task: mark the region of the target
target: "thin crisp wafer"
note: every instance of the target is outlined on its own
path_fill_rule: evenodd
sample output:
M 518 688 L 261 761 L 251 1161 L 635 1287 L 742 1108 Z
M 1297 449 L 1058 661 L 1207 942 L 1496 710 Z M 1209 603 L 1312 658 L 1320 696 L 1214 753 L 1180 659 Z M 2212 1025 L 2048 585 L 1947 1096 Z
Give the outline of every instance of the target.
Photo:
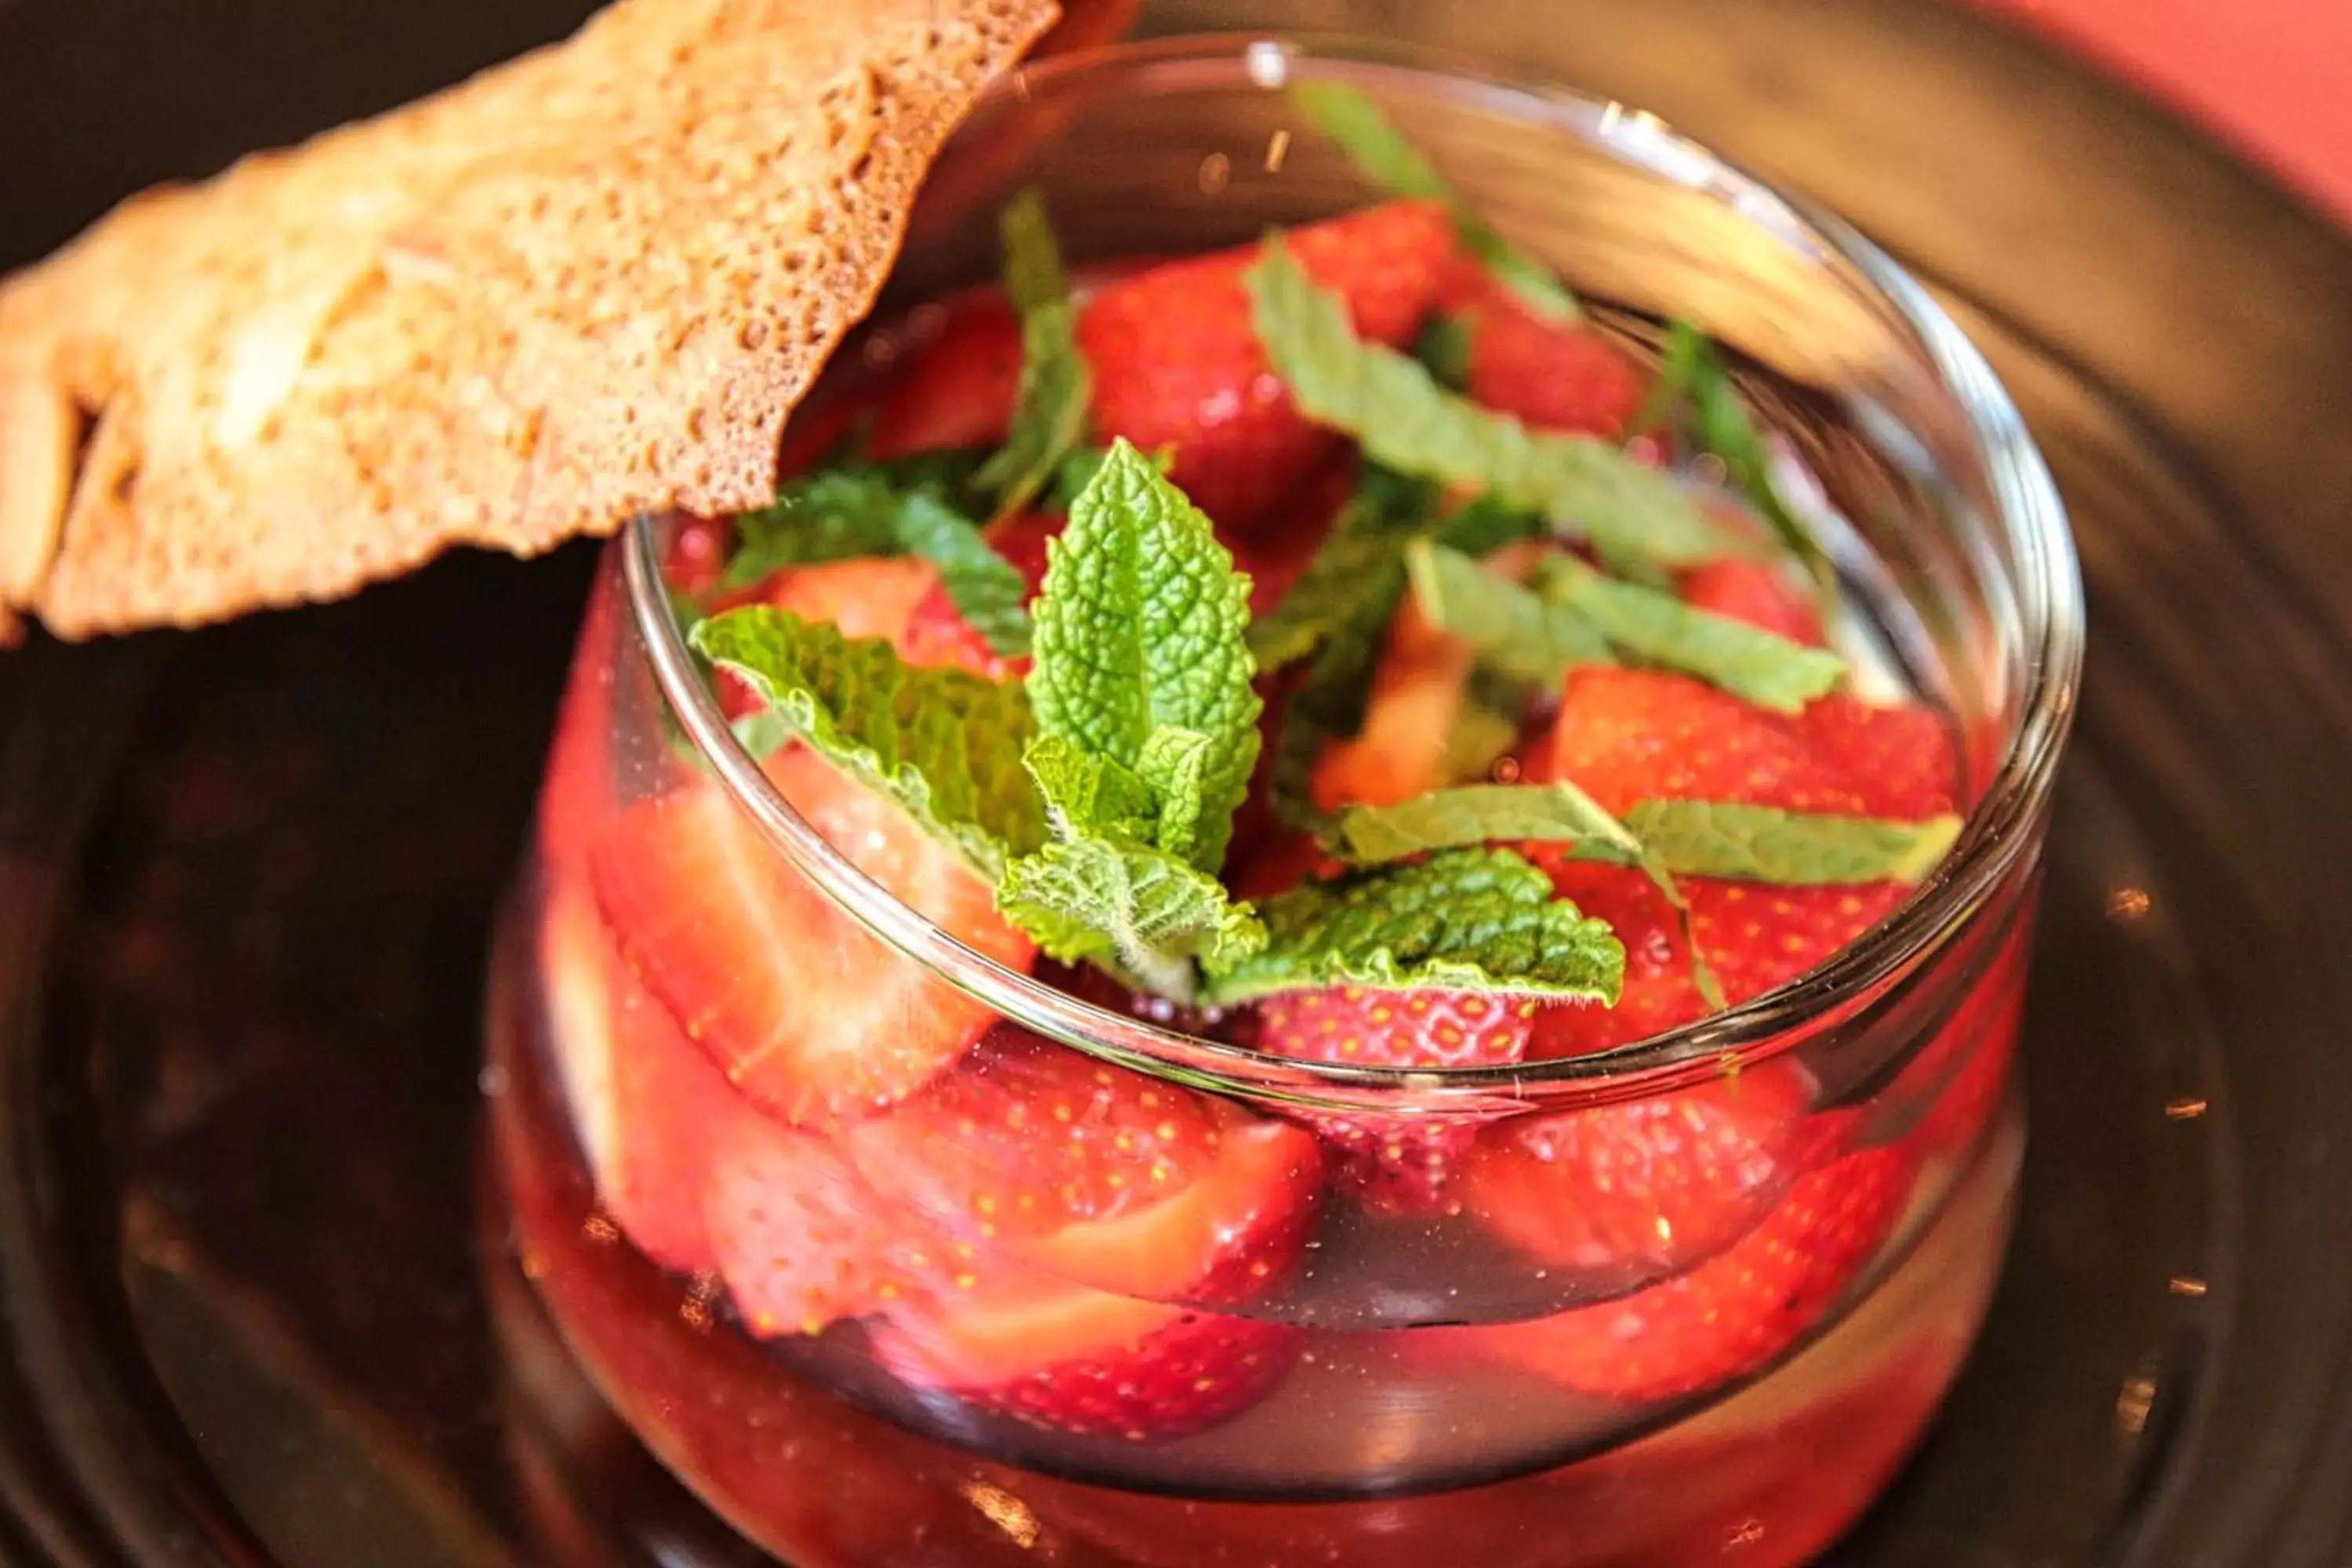
M 135 196 L 62 252 L 0 283 L 0 622 L 28 609 L 62 637 L 217 620 L 257 607 L 336 597 L 465 543 L 529 554 L 647 510 L 735 510 L 769 499 L 783 420 L 888 273 L 916 187 L 945 134 L 1055 17 L 1050 0 L 619 0 L 572 38 L 401 110 L 238 164 L 212 182 Z

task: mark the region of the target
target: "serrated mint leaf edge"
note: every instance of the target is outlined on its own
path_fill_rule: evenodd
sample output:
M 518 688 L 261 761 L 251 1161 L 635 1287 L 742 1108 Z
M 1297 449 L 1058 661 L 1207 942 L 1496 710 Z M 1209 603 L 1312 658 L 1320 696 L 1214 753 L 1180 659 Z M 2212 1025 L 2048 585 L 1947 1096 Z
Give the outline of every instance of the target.
M 1755 881 L 1787 887 L 1849 885 L 1890 880 L 1912 885 L 1924 879 L 1946 860 L 1964 825 L 1960 816 L 1949 813 L 1915 821 L 1795 811 L 1748 804 L 1654 797 L 1638 802 L 1626 814 L 1626 826 L 1673 872 Z

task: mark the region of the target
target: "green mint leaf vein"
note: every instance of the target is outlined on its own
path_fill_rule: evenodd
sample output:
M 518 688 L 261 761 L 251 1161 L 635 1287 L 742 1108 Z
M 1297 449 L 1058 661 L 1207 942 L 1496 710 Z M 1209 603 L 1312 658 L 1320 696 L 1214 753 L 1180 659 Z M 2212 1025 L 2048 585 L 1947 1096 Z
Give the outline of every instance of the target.
M 1452 208 L 1463 244 L 1539 316 L 1551 321 L 1575 320 L 1580 313 L 1575 300 L 1547 267 L 1513 246 L 1479 216 L 1366 93 L 1339 83 L 1307 82 L 1294 86 L 1291 96 L 1299 108 L 1369 178 L 1397 195 L 1441 200 Z
M 1789 811 L 1759 805 L 1679 799 L 1648 799 L 1634 804 L 1624 824 L 1665 868 L 1681 874 L 1743 879 L 1785 886 L 1842 885 L 1889 879 L 1906 883 L 1919 881 L 1941 863 L 1959 834 L 1960 818 L 1948 814 L 1915 822 Z
M 993 549 L 977 524 L 934 495 L 919 491 L 907 497 L 896 515 L 900 542 L 908 552 L 937 566 L 942 584 L 963 618 L 998 656 L 1015 657 L 1030 652 L 1032 627 L 1026 608 L 1027 584 L 1020 572 Z
M 959 669 L 907 667 L 886 639 L 847 639 L 836 629 L 767 605 L 725 611 L 695 626 L 690 641 L 706 658 L 744 679 L 787 727 L 845 773 L 892 798 L 927 829 L 994 881 L 1012 858 L 1037 847 L 1046 838 L 1042 803 L 1020 760 L 1036 725 L 1021 689 L 986 680 Z
M 1464 848 L 1298 888 L 1267 901 L 1258 910 L 1268 938 L 1263 950 L 1240 959 L 1208 958 L 1204 963 L 1211 999 L 1230 1003 L 1291 989 L 1348 984 L 1388 989 L 1431 988 L 1490 991 L 1615 1003 L 1622 985 L 1624 950 L 1606 922 L 1583 916 L 1571 902 L 1554 897 L 1549 876 L 1522 858 L 1501 848 Z
M 1221 864 L 1234 814 L 1244 796 L 1260 742 L 1256 721 L 1262 705 L 1251 684 L 1254 668 L 1245 639 L 1248 586 L 1202 513 L 1135 448 L 1120 440 L 1075 504 L 1065 532 L 1050 542 L 1043 590 L 1034 609 L 1034 663 L 1026 686 L 1039 728 L 1136 769 L 1153 733 L 1163 726 L 1195 731 L 1206 738 L 1192 863 L 1212 872 Z
M 1029 189 L 1008 203 L 1001 217 L 1005 289 L 1020 315 L 1023 358 L 1014 406 L 1005 445 L 978 471 L 977 481 L 998 495 L 1000 515 L 1024 507 L 1055 477 L 1058 468 L 1084 437 L 1092 374 L 1076 341 L 1076 308 L 1040 195 Z
M 1406 548 L 1405 559 L 1414 597 L 1430 624 L 1466 641 L 1483 664 L 1511 677 L 1553 686 L 1574 666 L 1615 663 L 1608 638 L 1578 609 L 1549 603 L 1535 592 L 1485 569 L 1466 555 L 1417 540 Z
M 1258 340 L 1307 416 L 1353 437 L 1374 461 L 1410 475 L 1487 490 L 1509 505 L 1533 510 L 1586 535 L 1609 559 L 1684 566 L 1737 552 L 1737 546 L 1707 519 L 1678 480 L 1641 465 L 1609 444 L 1583 437 L 1535 431 L 1442 388 L 1418 361 L 1356 337 L 1344 302 L 1317 287 L 1277 236 L 1270 236 L 1245 276 Z
M 1697 610 L 1665 591 L 1607 579 L 1569 556 L 1547 559 L 1538 577 L 1541 597 L 1555 608 L 1579 615 L 1621 652 L 1644 661 L 1693 675 L 1758 705 L 1781 712 L 1797 712 L 1810 700 L 1829 691 L 1843 679 L 1847 666 L 1838 655 L 1783 637 L 1737 619 Z

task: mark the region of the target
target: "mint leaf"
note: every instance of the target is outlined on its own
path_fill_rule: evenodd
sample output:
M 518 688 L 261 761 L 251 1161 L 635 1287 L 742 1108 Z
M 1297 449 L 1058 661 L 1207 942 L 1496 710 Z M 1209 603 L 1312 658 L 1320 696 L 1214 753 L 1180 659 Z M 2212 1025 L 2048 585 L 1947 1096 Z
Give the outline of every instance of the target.
M 1420 853 L 1498 840 L 1570 842 L 1591 851 L 1582 857 L 1629 865 L 1639 861 L 1643 846 L 1630 831 L 1573 784 L 1560 783 L 1535 784 L 1475 784 L 1432 792 L 1389 806 L 1352 808 L 1339 816 L 1334 837 L 1340 851 L 1354 864 L 1368 865 L 1405 858 Z
M 922 825 L 993 881 L 1012 857 L 1036 847 L 1045 837 L 1041 803 L 1019 760 L 1036 726 L 1023 692 L 955 668 L 908 668 L 884 639 L 847 639 L 831 625 L 814 624 L 770 605 L 727 610 L 695 626 L 690 641 L 706 658 L 742 678 L 793 731 L 846 773 L 899 803 Z
M 821 470 L 783 484 L 770 505 L 740 514 L 734 521 L 737 546 L 720 579 L 723 588 L 749 587 L 783 567 L 902 552 L 901 513 L 916 496 L 942 506 L 972 474 L 978 459 L 971 453 L 949 452 Z
M 1148 737 L 1137 761 L 1136 772 L 1157 805 L 1152 839 L 1160 849 L 1192 862 L 1199 856 L 1211 819 L 1206 784 L 1214 749 L 1210 737 L 1197 731 L 1161 725 Z
M 1381 863 L 1428 851 L 1496 840 L 1559 842 L 1570 845 L 1574 858 L 1636 868 L 1655 886 L 1675 915 L 1696 988 L 1706 1005 L 1719 1009 L 1725 1005 L 1720 984 L 1695 939 L 1689 910 L 1667 858 L 1572 783 L 1563 780 L 1545 784 L 1470 786 L 1431 793 L 1389 807 L 1354 809 L 1341 816 L 1333 837 L 1339 852 L 1358 864 Z
M 1345 302 L 1316 286 L 1277 236 L 1269 236 L 1245 276 L 1258 340 L 1307 416 L 1353 437 L 1373 460 L 1413 476 L 1489 490 L 1503 501 L 1580 530 L 1610 557 L 1668 565 L 1696 563 L 1735 550 L 1677 481 L 1592 438 L 1535 431 L 1443 389 L 1417 361 L 1356 337 Z
M 1580 314 L 1574 300 L 1548 268 L 1509 244 L 1469 205 L 1427 159 L 1393 124 L 1369 96 L 1359 89 L 1336 83 L 1307 82 L 1293 87 L 1292 99 L 1326 136 L 1337 143 L 1368 177 L 1398 195 L 1440 199 L 1454 210 L 1458 233 L 1465 246 L 1544 320 L 1574 320 Z
M 1432 988 L 1493 991 L 1614 1002 L 1622 989 L 1624 951 L 1605 921 L 1585 918 L 1570 901 L 1554 898 L 1549 876 L 1507 849 L 1465 848 L 1444 851 L 1420 861 L 1304 886 L 1269 900 L 1259 910 L 1268 939 L 1264 950 L 1241 959 L 1212 958 L 1204 963 L 1212 1000 L 1232 1002 L 1301 987 L 1354 984 L 1381 988 Z
M 1412 357 L 1424 366 L 1434 382 L 1448 391 L 1460 393 L 1468 380 L 1472 347 L 1469 330 L 1458 315 L 1441 313 L 1431 316 L 1417 333 L 1412 349 Z
M 1101 963 L 1131 984 L 1184 1002 L 1197 994 L 1192 962 L 1240 963 L 1264 944 L 1266 933 L 1247 905 L 1234 901 L 1217 879 L 1173 855 L 1109 833 L 1092 833 L 1052 843 L 1011 863 L 996 891 L 997 909 L 1057 961 Z
M 1833 653 L 1793 641 L 1738 620 L 1696 610 L 1667 592 L 1607 579 L 1564 554 L 1545 560 L 1538 576 L 1541 595 L 1553 607 L 1580 616 L 1619 650 L 1645 661 L 1693 675 L 1758 705 L 1792 713 L 1833 688 L 1845 674 L 1845 662 Z
M 1836 885 L 1889 879 L 1914 883 L 1931 872 L 1947 856 L 1961 827 L 1960 818 L 1948 814 L 1916 822 L 1786 811 L 1759 805 L 1679 799 L 1648 799 L 1637 803 L 1627 815 L 1626 825 L 1661 862 L 1675 872 L 1748 879 L 1785 886 Z
M 1244 798 L 1260 742 L 1255 723 L 1262 705 L 1251 685 L 1254 668 L 1245 640 L 1248 588 L 1202 513 L 1137 450 L 1122 440 L 1115 444 L 1093 481 L 1076 500 L 1065 531 L 1049 543 L 1047 572 L 1034 613 L 1034 664 L 1026 684 L 1039 729 L 1135 768 L 1154 731 L 1167 725 L 1207 737 L 1192 863 L 1212 871 L 1221 863 L 1234 813 Z
M 1482 662 L 1510 676 L 1552 687 L 1574 666 L 1615 663 L 1608 642 L 1591 621 L 1573 608 L 1549 604 L 1533 591 L 1492 573 L 1458 552 L 1417 541 L 1406 549 L 1406 562 L 1415 600 L 1431 625 L 1465 640 Z
M 1075 837 L 1087 831 L 1109 830 L 1146 839 L 1154 833 L 1160 807 L 1151 787 L 1136 773 L 1109 759 L 1084 751 L 1062 736 L 1040 735 L 1030 742 L 1022 759 L 1045 803 L 1049 827 L 1062 837 Z
M 1264 944 L 1264 932 L 1247 905 L 1235 902 L 1215 878 L 1191 864 L 1175 843 L 1153 844 L 1152 835 L 1165 836 L 1171 815 L 1180 821 L 1179 838 L 1197 830 L 1200 766 L 1207 739 L 1189 731 L 1161 730 L 1145 743 L 1146 771 L 1167 781 L 1166 794 L 1116 761 L 1085 751 L 1063 735 L 1042 735 L 1030 743 L 1024 760 L 1046 805 L 1053 842 L 1011 862 L 997 889 L 997 908 L 1059 961 L 1100 963 L 1127 982 L 1182 1001 L 1196 994 L 1193 960 L 1210 954 L 1235 961 Z
M 908 552 L 937 566 L 942 584 L 962 617 L 997 654 L 1011 658 L 1030 652 L 1032 628 L 1025 605 L 1029 588 L 1020 571 L 997 552 L 973 521 L 929 493 L 919 491 L 907 497 L 897 513 L 899 542 Z
M 1004 288 L 1021 317 L 1023 361 L 1006 444 L 979 470 L 978 482 L 997 493 L 1000 515 L 1025 506 L 1056 475 L 1057 468 L 1082 440 L 1092 384 L 1091 373 L 1076 340 L 1076 310 L 1040 195 L 1032 188 L 1013 198 L 1001 216 Z
M 1836 569 L 1811 526 L 1788 505 L 1773 480 L 1766 445 L 1717 351 L 1692 323 L 1678 321 L 1671 328 L 1660 382 L 1670 401 L 1676 391 L 1689 405 L 1691 430 L 1700 446 L 1721 460 L 1733 482 L 1781 542 L 1800 560 L 1814 584 L 1822 621 L 1828 625 L 1835 616 L 1838 588 Z

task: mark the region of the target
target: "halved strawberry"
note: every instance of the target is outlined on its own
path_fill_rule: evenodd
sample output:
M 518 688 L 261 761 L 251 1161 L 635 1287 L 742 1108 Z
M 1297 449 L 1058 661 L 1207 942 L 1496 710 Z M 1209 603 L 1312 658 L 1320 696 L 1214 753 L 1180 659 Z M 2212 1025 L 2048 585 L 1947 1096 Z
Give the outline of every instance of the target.
M 1780 569 L 1764 562 L 1729 556 L 1689 570 L 1679 578 L 1680 595 L 1695 608 L 1748 624 L 1794 641 L 1818 647 L 1825 641 L 1817 608 L 1811 599 Z
M 1711 1257 L 1748 1232 L 1799 1172 L 1811 1142 L 1803 1133 L 1810 1096 L 1803 1070 L 1785 1058 L 1701 1088 L 1617 1105 L 1513 1120 L 1490 1127 L 1463 1164 L 1459 1185 L 1465 1205 L 1491 1230 L 1548 1268 L 1631 1271 L 1646 1278 Z
M 1943 715 L 1917 703 L 1875 704 L 1846 693 L 1834 693 L 1811 702 L 1795 721 L 1796 731 L 1815 757 L 1845 778 L 1864 813 L 1898 819 L 1918 819 L 1956 809 L 1959 782 L 1952 731 Z
M 961 1056 L 992 1022 L 988 1009 L 858 926 L 791 868 L 713 780 L 698 777 L 628 809 L 593 850 L 593 873 L 598 898 L 623 947 L 654 992 L 742 1091 L 793 1123 L 862 1115 L 902 1099 Z M 766 764 L 776 784 L 820 833 L 887 890 L 965 944 L 1015 968 L 1030 962 L 1034 945 L 995 913 L 990 887 L 888 801 L 848 780 L 811 752 L 794 746 Z
M 747 1327 L 759 1337 L 817 1332 L 836 1320 L 921 1304 L 973 1266 L 972 1249 L 942 1235 L 919 1215 L 874 1192 L 825 1140 L 749 1112 L 710 1131 L 710 1177 L 703 1198 L 712 1257 Z
M 1158 1300 L 1228 1301 L 1260 1293 L 1293 1263 L 1311 1222 L 1321 1177 L 1319 1152 L 1308 1134 L 1181 1087 L 1074 1052 L 1004 1025 L 956 1069 L 898 1110 L 850 1129 L 845 1146 L 861 1173 L 878 1189 L 925 1213 L 953 1234 L 991 1245 L 1038 1268 L 1124 1295 Z
M 1398 991 L 1344 986 L 1276 994 L 1260 1004 L 1256 1048 L 1292 1059 L 1349 1066 L 1438 1068 L 1510 1065 L 1527 1050 L 1537 1005 L 1526 997 L 1426 989 Z M 1456 1163 L 1469 1152 L 1481 1123 L 1456 1118 L 1356 1115 L 1318 1111 L 1304 1117 L 1323 1139 L 1343 1153 L 1337 1179 L 1375 1212 L 1396 1215 L 1449 1211 L 1458 1206 L 1451 1186 Z
M 1090 422 L 1098 439 L 1125 437 L 1144 451 L 1174 446 L 1173 482 L 1225 529 L 1248 530 L 1311 470 L 1340 452 L 1341 438 L 1304 420 L 1267 362 L 1255 334 L 1243 275 L 1259 256 L 1255 245 L 1166 265 L 1101 289 L 1087 300 L 1080 315 L 1077 338 L 1096 376 Z M 1454 244 L 1450 218 L 1433 203 L 1393 202 L 1290 231 L 1286 240 L 1293 255 L 1319 286 L 1344 298 L 1360 336 L 1393 346 L 1407 342 L 1430 305 Z
M 1628 1401 L 1659 1400 L 1690 1394 L 1754 1372 L 1783 1352 L 1831 1307 L 1887 1237 L 1906 1201 L 1913 1163 L 1900 1149 L 1884 1148 L 1850 1154 L 1799 1179 L 1767 1219 L 1738 1243 L 1687 1273 L 1619 1299 L 1525 1323 L 1452 1331 L 1457 1342 L 1514 1363 L 1578 1392 Z
M 782 569 L 765 580 L 758 591 L 757 599 L 813 623 L 835 625 L 848 638 L 885 638 L 904 650 L 916 610 L 939 585 L 939 572 L 929 563 L 914 557 L 863 557 Z
M 616 782 L 612 764 L 614 664 L 611 642 L 617 592 L 611 577 L 600 577 L 589 598 L 559 710 L 537 808 L 536 846 L 543 874 L 551 879 L 573 875 L 612 810 Z
M 919 452 L 993 446 L 1004 440 L 1017 390 L 1023 355 L 1019 323 L 1009 303 L 994 291 L 977 291 L 948 304 L 940 332 L 920 350 L 910 370 L 892 383 L 880 400 L 867 444 L 870 457 L 881 460 Z
M 1290 1325 L 1139 1300 L 1051 1277 L 1026 1276 L 959 1295 L 936 1313 L 902 1313 L 874 1332 L 877 1355 L 900 1379 L 1043 1428 L 1141 1441 L 1182 1436 L 1226 1420 L 1258 1402 L 1286 1375 L 1297 1357 L 1301 1331 Z
M 912 665 L 960 667 L 993 680 L 1017 677 L 1028 670 L 1027 657 L 1001 657 L 965 620 L 943 583 L 935 582 L 913 610 L 900 645 L 901 655 Z M 1023 575 L 1028 598 L 1034 600 L 1041 587 L 1047 563 L 1047 541 L 1060 533 L 1065 519 L 1032 510 L 1011 515 L 990 524 L 985 532 L 990 544 Z
M 713 1258 L 700 1198 L 710 1166 L 713 1138 L 739 1121 L 756 1117 L 622 963 L 585 886 L 559 879 L 548 888 L 538 932 L 540 969 L 551 1052 L 574 1128 L 602 1207 L 638 1248 L 666 1267 L 688 1273 L 710 1267 Z
M 1610 437 L 1622 435 L 1646 394 L 1643 374 L 1617 345 L 1583 321 L 1552 322 L 1537 315 L 1474 258 L 1465 257 L 1449 279 L 1440 303 L 1466 332 L 1468 350 L 1465 390 L 1473 400 L 1536 427 Z
M 1927 1152 L 1958 1153 L 1971 1148 L 1992 1120 L 2009 1087 L 2022 1018 L 2028 926 L 2021 924 L 2004 940 L 2002 949 L 1947 1023 L 1898 1079 L 1892 1096 L 1934 1095 L 1915 1131 L 1913 1140 Z
M 1866 810 L 1864 798 L 1844 770 L 1823 761 L 1789 722 L 1700 680 L 1670 672 L 1607 667 L 1580 667 L 1570 675 L 1551 735 L 1530 758 L 1529 776 L 1570 779 L 1611 811 L 1622 813 L 1642 797 L 1685 797 L 1778 805 L 1791 810 L 1855 813 Z

